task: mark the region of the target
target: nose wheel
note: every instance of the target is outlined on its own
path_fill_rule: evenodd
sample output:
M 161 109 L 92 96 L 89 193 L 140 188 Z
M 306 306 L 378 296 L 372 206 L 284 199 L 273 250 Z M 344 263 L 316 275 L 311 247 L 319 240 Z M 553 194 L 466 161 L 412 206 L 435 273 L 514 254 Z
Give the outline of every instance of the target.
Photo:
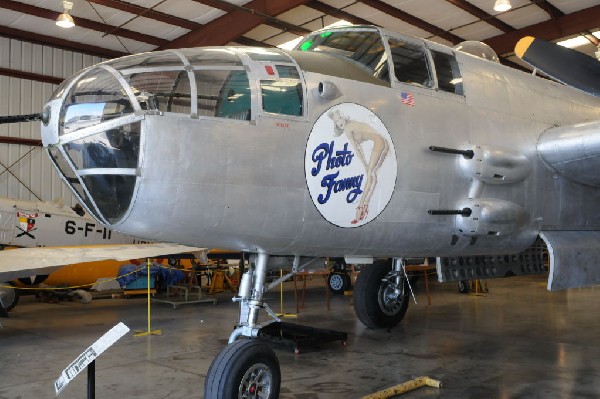
M 241 339 L 230 344 L 221 351 L 211 364 L 206 379 L 204 397 L 208 399 L 230 399 L 234 398 L 243 399 L 275 399 L 279 397 L 280 381 L 281 381 L 279 363 L 272 349 L 263 342 L 251 339 Z

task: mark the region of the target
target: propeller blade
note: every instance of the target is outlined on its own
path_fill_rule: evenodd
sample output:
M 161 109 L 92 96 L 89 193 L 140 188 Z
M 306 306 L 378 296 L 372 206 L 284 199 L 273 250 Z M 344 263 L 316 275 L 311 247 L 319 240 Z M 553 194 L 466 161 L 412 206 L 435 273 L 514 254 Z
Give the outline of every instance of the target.
M 31 122 L 35 121 L 42 120 L 43 114 L 41 113 L 38 113 L 34 114 L 22 115 L 0 116 L 0 124 L 14 123 L 27 122 Z
M 515 46 L 515 52 L 518 57 L 535 68 L 541 71 L 545 74 L 561 82 L 581 90 L 595 96 L 600 96 L 600 62 L 595 59 L 575 50 L 571 49 L 549 42 L 529 36 L 521 39 Z

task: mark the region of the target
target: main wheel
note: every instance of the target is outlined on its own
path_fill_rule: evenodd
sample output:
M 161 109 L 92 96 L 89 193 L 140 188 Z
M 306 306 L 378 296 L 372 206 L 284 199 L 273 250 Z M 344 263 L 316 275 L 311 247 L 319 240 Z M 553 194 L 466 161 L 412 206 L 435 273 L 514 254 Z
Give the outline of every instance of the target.
M 343 292 L 349 289 L 350 285 L 350 278 L 347 273 L 343 272 L 331 272 L 328 277 L 328 286 L 331 292 L 335 294 L 343 294 Z
M 392 273 L 391 262 L 376 262 L 370 266 L 364 266 L 358 276 L 354 289 L 354 306 L 356 314 L 360 321 L 368 327 L 373 329 L 393 327 L 402 320 L 407 310 L 409 301 L 408 286 L 404 277 L 400 278 L 401 282 L 399 287 L 395 284 L 396 276 Z
M 280 381 L 281 381 L 279 363 L 272 349 L 263 342 L 253 339 L 237 340 L 223 349 L 213 361 L 209 369 L 205 382 L 204 399 L 211 399 L 275 399 L 279 397 Z
M 3 283 L 4 287 L 0 287 L 0 301 L 3 307 L 8 311 L 14 308 L 18 302 L 19 298 L 19 295 L 17 290 L 8 286 L 9 283 Z

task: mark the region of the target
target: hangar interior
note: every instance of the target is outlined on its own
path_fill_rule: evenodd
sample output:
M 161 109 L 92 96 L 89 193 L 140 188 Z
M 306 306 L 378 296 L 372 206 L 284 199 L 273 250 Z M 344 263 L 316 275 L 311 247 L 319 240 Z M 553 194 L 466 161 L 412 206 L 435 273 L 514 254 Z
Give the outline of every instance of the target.
M 494 11 L 495 0 L 140 0 L 74 0 L 0 0 L 0 116 L 38 114 L 62 82 L 87 67 L 122 56 L 160 50 L 215 46 L 249 46 L 274 48 L 333 24 L 371 25 L 452 47 L 469 40 L 486 43 L 505 65 L 532 74 L 532 67 L 515 55 L 515 45 L 524 35 L 560 43 L 597 59 L 600 45 L 600 1 L 591 0 L 512 0 L 509 11 Z M 298 323 L 348 332 L 347 348 L 331 342 L 295 355 L 286 345 L 274 345 L 282 373 L 280 398 L 357 398 L 423 375 L 444 381 L 441 389 L 426 387 L 402 397 L 482 398 L 596 397 L 600 384 L 598 371 L 594 311 L 599 293 L 595 286 L 550 293 L 545 290 L 545 275 L 486 280 L 489 290 L 485 295 L 460 295 L 454 283 L 440 284 L 430 275 L 427 293 L 420 278 L 414 287 L 418 304 L 412 303 L 404 321 L 389 330 L 369 330 L 354 316 L 352 295 L 332 295 L 330 309 L 326 309 L 321 277 L 309 281 L 305 308 L 296 315 Z M 161 336 L 135 337 L 128 335 L 98 360 L 96 390 L 100 397 L 186 398 L 202 397 L 210 363 L 225 344 L 238 315 L 238 305 L 231 302 L 231 291 L 215 295 L 217 305 L 197 304 L 175 310 L 156 302 L 152 306 L 152 324 L 163 331 Z M 146 328 L 145 297 L 54 304 L 40 303 L 33 295 L 25 295 L 9 317 L 0 320 L 0 398 L 55 397 L 53 382 L 66 366 L 115 323 L 123 321 L 133 329 Z M 70 209 L 79 203 L 57 172 L 40 144 L 41 122 L 0 124 L 0 197 L 16 200 L 57 203 Z M 79 375 L 60 397 L 81 397 L 86 389 L 85 377 Z M 282 308 L 293 309 L 296 305 L 290 282 L 283 285 Z M 231 102 L 224 101 L 220 116 L 243 114 Z M 69 20 L 64 14 L 72 16 L 74 26 L 66 29 L 56 25 L 57 19 Z M 280 299 L 277 292 L 269 293 L 267 299 L 275 310 Z M 291 114 L 302 108 L 301 101 L 282 113 Z M 244 67 L 231 64 L 239 80 Z M 240 84 L 226 76 L 229 85 Z M 424 299 L 431 294 L 431 305 Z

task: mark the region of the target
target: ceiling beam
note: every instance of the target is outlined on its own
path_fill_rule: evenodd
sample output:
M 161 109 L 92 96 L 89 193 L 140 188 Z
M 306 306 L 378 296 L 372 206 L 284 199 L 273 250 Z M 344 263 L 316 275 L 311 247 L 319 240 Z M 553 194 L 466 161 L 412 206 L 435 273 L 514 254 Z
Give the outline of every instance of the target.
M 116 27 L 90 20 L 74 16 L 76 26 L 89 29 L 100 32 L 110 32 L 115 35 L 140 42 L 151 44 L 156 46 L 160 46 L 168 42 L 167 40 L 144 34 Z M 0 0 L 0 8 L 8 9 L 30 15 L 52 20 L 56 20 L 60 13 L 55 11 L 50 10 L 11 0 Z
M 330 16 L 343 20 L 347 21 L 353 24 L 366 25 L 375 25 L 369 21 L 339 9 L 331 6 L 320 1 L 313 0 L 308 2 L 306 6 Z
M 128 55 L 125 53 L 81 43 L 69 41 L 45 35 L 38 34 L 0 25 L 0 36 L 6 37 L 12 39 L 20 40 L 53 47 L 65 50 L 78 52 L 91 55 L 99 56 L 105 58 L 115 58 Z
M 191 30 L 196 29 L 202 25 L 182 18 L 177 17 L 133 4 L 118 0 L 88 0 L 86 1 L 133 14 L 137 16 L 140 16 L 169 24 Z
M 259 41 L 242 36 L 241 36 L 235 39 L 235 43 L 237 43 L 244 46 L 261 47 L 276 47 L 274 46 L 261 41 Z
M 596 46 L 600 46 L 600 40 L 590 32 L 588 32 L 583 35 L 583 36 L 594 45 Z
M 519 39 L 525 36 L 531 36 L 545 40 L 550 41 L 598 28 L 600 25 L 600 6 L 594 6 L 589 8 L 568 14 L 558 18 L 549 20 L 507 33 L 484 40 L 484 42 L 490 46 L 500 55 L 514 52 L 514 48 Z
M 429 32 L 436 36 L 438 36 L 454 44 L 457 44 L 465 40 L 464 39 L 416 17 L 410 14 L 392 6 L 380 0 L 358 0 L 362 3 L 378 10 L 393 17 L 404 21 L 421 29 Z
M 274 17 L 273 15 L 267 14 L 262 12 L 249 3 L 241 6 L 234 4 L 224 0 L 193 0 L 195 1 L 221 10 L 230 13 L 234 11 L 241 11 L 253 15 L 257 14 L 264 18 L 264 24 L 289 32 L 302 36 L 311 32 L 308 29 L 295 25 Z M 278 0 L 276 1 L 284 3 L 284 1 Z
M 65 79 L 52 76 L 39 74 L 28 72 L 11 69 L 4 68 L 0 68 L 0 75 L 2 75 L 16 78 L 35 81 L 44 83 L 48 83 L 58 85 Z
M 549 14 L 551 18 L 555 19 L 561 17 L 565 15 L 563 12 L 546 0 L 536 0 L 538 1 L 534 1 L 534 2 L 537 6 L 545 11 Z
M 38 139 L 30 139 L 22 138 L 7 136 L 0 136 L 0 143 L 7 144 L 16 144 L 34 146 L 42 146 L 42 141 Z
M 482 21 L 487 23 L 495 27 L 504 32 L 510 32 L 515 30 L 515 28 L 504 22 L 500 20 L 494 16 L 479 8 L 469 2 L 465 0 L 446 0 L 446 1 L 478 18 Z
M 276 16 L 296 7 L 306 4 L 309 0 L 279 0 L 275 1 L 261 0 L 254 0 L 245 4 L 244 8 L 255 11 L 254 13 L 250 13 L 244 10 L 236 9 L 180 37 L 165 45 L 159 47 L 159 49 L 174 48 L 182 48 L 215 45 L 224 45 L 235 40 L 244 34 L 258 26 L 265 23 L 269 19 L 265 16 Z M 205 4 L 206 0 L 200 1 Z

